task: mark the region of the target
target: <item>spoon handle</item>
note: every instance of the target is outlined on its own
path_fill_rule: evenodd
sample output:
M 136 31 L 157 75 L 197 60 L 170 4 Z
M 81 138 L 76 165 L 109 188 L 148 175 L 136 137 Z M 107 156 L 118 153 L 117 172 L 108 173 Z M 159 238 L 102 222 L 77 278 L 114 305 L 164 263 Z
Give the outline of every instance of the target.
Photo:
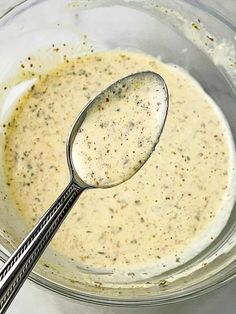
M 40 220 L 7 261 L 0 270 L 0 313 L 6 313 L 5 312 L 17 293 L 23 283 L 39 258 L 58 229 L 77 199 L 84 189 L 76 184 L 75 182 L 71 181 L 67 187 Z

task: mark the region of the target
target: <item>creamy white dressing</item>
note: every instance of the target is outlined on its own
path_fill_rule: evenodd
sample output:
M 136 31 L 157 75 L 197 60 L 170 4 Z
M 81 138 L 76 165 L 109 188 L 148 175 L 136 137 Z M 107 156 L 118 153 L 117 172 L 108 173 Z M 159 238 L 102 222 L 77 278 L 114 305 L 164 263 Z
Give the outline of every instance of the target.
M 150 70 L 160 74 L 166 81 L 170 95 L 170 103 L 167 121 L 157 148 L 137 174 L 125 183 L 109 189 L 95 189 L 84 192 L 52 242 L 52 247 L 62 255 L 87 268 L 112 274 L 101 276 L 101 280 L 113 283 L 130 282 L 159 274 L 184 263 L 200 252 L 213 241 L 223 228 L 230 214 L 235 193 L 235 186 L 233 177 L 235 164 L 234 146 L 227 123 L 215 104 L 192 77 L 179 67 L 165 64 L 150 56 L 129 52 L 114 51 L 80 57 L 62 65 L 39 80 L 28 94 L 19 101 L 17 110 L 6 127 L 5 171 L 10 193 L 25 220 L 30 224 L 34 224 L 55 199 L 68 182 L 68 172 L 65 155 L 65 143 L 68 131 L 78 113 L 89 100 L 114 81 L 133 72 Z M 52 179 L 55 184 L 52 189 Z

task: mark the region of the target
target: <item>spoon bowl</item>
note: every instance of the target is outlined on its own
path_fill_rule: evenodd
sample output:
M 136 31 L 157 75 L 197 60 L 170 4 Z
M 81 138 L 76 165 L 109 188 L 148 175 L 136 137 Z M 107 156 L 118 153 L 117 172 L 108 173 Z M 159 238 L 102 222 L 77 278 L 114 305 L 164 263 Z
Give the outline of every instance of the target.
M 163 79 L 158 73 L 148 71 L 132 74 L 117 81 L 105 89 L 94 98 L 87 105 L 81 112 L 74 123 L 69 134 L 66 147 L 68 164 L 70 171 L 71 177 L 75 179 L 80 186 L 107 188 L 123 183 L 129 179 L 147 162 L 158 142 L 164 126 L 168 109 L 168 91 L 165 83 Z M 77 139 L 77 149 L 75 149 Z M 95 174 L 89 176 L 88 173 Z

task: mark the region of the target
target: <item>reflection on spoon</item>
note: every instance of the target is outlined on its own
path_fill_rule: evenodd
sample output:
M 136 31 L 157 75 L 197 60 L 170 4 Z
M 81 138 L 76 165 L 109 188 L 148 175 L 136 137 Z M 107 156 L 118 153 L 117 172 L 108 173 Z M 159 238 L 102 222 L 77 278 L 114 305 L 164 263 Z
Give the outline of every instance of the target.
M 0 313 L 4 313 L 8 307 L 37 261 L 80 195 L 85 189 L 98 187 L 107 188 L 122 183 L 131 177 L 140 169 L 150 156 L 156 145 L 163 129 L 168 108 L 168 92 L 164 81 L 158 74 L 151 72 L 140 72 L 129 76 L 116 82 L 103 91 L 89 103 L 79 115 L 70 132 L 67 143 L 67 157 L 71 178 L 70 183 L 8 260 L 0 270 Z

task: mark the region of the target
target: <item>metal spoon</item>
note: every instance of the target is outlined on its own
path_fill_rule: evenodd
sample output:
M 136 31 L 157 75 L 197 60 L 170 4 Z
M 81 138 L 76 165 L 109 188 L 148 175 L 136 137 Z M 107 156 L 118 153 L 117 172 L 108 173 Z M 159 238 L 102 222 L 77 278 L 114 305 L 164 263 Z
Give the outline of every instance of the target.
M 168 109 L 168 93 L 166 85 L 161 76 L 153 72 L 148 71 L 133 74 L 119 80 L 100 93 L 92 100 L 88 104 L 79 115 L 71 129 L 67 140 L 66 149 L 67 160 L 70 173 L 70 182 L 61 194 L 11 256 L 0 270 L 0 313 L 4 313 L 7 309 L 23 283 L 52 238 L 69 212 L 73 205 L 84 190 L 98 187 L 101 188 L 107 188 L 121 183 L 132 177 L 143 165 L 148 160 L 158 141 L 164 126 Z M 109 182 L 109 178 L 100 184 L 98 183 L 85 182 L 77 171 L 76 167 L 77 161 L 74 156 L 73 150 L 75 141 L 82 127 L 96 112 L 96 106 L 99 107 L 102 101 L 107 98 L 107 94 L 116 96 L 117 92 L 125 98 L 126 91 L 133 91 L 133 88 L 137 90 L 145 86 L 153 91 L 153 97 L 148 100 L 148 103 L 156 101 L 156 96 L 161 95 L 163 100 L 161 118 L 159 115 L 159 129 L 154 132 L 155 136 L 154 140 L 150 142 L 150 146 L 145 152 L 145 154 L 140 154 L 138 164 L 134 164 L 128 168 L 127 173 L 123 173 L 121 177 L 113 177 Z M 137 163 L 137 156 L 130 161 Z M 112 96 L 109 100 L 109 106 L 112 106 Z M 113 171 L 113 176 L 118 171 Z M 99 141 L 98 145 L 103 145 Z M 122 161 L 121 166 L 125 165 Z M 147 140 L 144 137 L 140 139 Z M 128 141 L 126 145 L 130 146 Z M 116 165 L 119 166 L 119 160 Z M 150 82 L 154 83 L 149 86 Z M 144 117 L 142 119 L 149 119 Z M 157 108 L 157 111 L 161 108 Z

